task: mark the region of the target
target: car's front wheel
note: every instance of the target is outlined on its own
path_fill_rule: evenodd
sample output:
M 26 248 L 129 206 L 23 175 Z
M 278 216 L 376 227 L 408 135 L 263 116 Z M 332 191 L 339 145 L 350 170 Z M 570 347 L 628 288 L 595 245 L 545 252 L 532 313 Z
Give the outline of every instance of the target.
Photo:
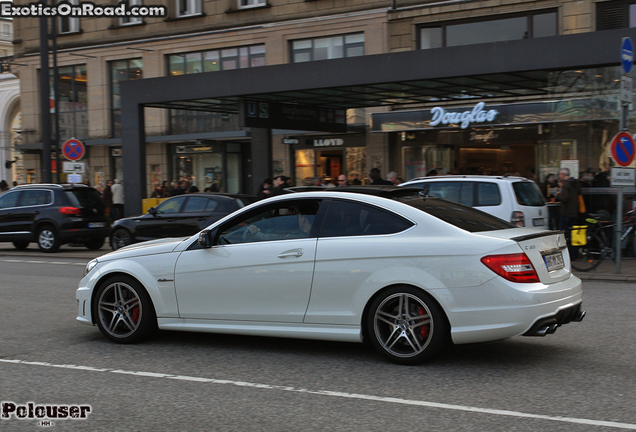
M 110 238 L 111 248 L 115 250 L 126 246 L 132 244 L 132 238 L 130 232 L 123 228 L 116 228 L 112 233 Z
M 123 275 L 118 275 L 109 278 L 101 284 L 95 295 L 95 309 L 97 325 L 103 335 L 112 341 L 123 344 L 134 343 L 146 338 L 156 330 L 157 324 L 155 312 L 149 296 L 141 284 L 133 278 Z
M 383 355 L 395 363 L 412 365 L 421 363 L 437 355 L 449 340 L 450 332 L 450 327 L 444 313 L 438 304 L 428 295 L 420 290 L 413 287 L 404 286 L 391 288 L 380 294 L 371 304 L 367 321 L 367 328 L 373 347 Z
M 39 249 L 43 252 L 55 252 L 59 249 L 60 245 L 60 241 L 57 233 L 55 229 L 51 225 L 47 225 L 39 229 L 37 237 Z

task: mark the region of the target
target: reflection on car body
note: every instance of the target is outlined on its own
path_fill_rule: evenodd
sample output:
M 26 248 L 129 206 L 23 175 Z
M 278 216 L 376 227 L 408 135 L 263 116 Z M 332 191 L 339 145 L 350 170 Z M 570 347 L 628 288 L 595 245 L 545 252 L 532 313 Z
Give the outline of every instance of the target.
M 198 193 L 196 194 L 185 194 L 169 198 L 155 208 L 151 208 L 147 214 L 117 220 L 113 225 L 110 236 L 111 247 L 115 250 L 133 243 L 169 237 L 181 237 L 190 236 L 225 216 L 243 207 L 256 201 L 255 197 L 247 195 L 214 193 Z
M 571 273 L 563 233 L 520 227 L 464 205 L 432 197 L 422 197 L 417 190 L 393 187 L 363 189 L 361 193 L 325 191 L 286 194 L 255 203 L 223 218 L 198 234 L 184 240 L 166 239 L 125 247 L 90 262 L 76 292 L 79 322 L 97 326 L 107 338 L 123 344 L 145 339 L 156 327 L 161 329 L 333 340 L 355 342 L 367 340 L 382 354 L 396 363 L 415 364 L 434 357 L 450 342 L 459 344 L 497 340 L 519 335 L 540 336 L 554 332 L 561 325 L 583 319 L 581 281 Z M 298 213 L 311 219 L 307 236 L 288 238 L 300 226 Z M 249 226 L 256 226 L 267 238 L 250 234 Z

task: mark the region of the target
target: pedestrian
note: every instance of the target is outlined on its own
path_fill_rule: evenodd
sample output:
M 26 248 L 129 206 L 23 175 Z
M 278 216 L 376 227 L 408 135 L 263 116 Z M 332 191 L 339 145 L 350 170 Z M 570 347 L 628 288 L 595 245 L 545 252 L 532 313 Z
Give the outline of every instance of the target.
M 114 183 L 111 188 L 112 192 L 112 198 L 114 211 L 113 220 L 116 220 L 124 217 L 124 191 L 123 182 L 118 179 L 114 179 Z
M 337 187 L 344 187 L 349 186 L 347 176 L 344 174 L 338 175 L 337 184 L 338 182 Z
M 270 197 L 271 195 L 273 184 L 273 180 L 270 178 L 265 178 L 261 184 L 259 193 L 257 195 L 259 199 L 262 199 Z
M 8 184 L 5 180 L 1 180 L 0 183 L 0 194 L 5 192 L 10 189 L 9 188 Z
M 387 181 L 394 185 L 399 185 L 400 181 L 396 172 L 394 171 L 392 171 L 387 174 Z
M 112 187 L 113 183 L 112 180 L 107 180 L 106 184 L 102 192 L 102 198 L 105 204 L 109 210 L 112 218 L 115 220 L 113 201 Z
M 287 186 L 287 181 L 288 177 L 281 175 L 277 176 L 273 179 L 273 188 L 271 192 L 271 196 L 276 196 L 285 193 L 284 190 Z
M 384 180 L 382 179 L 380 170 L 375 167 L 370 170 L 369 177 L 370 181 L 371 179 L 371 185 L 392 185 L 394 184 L 388 181 L 389 180 Z
M 579 206 L 580 184 L 578 180 L 570 176 L 570 172 L 568 168 L 561 168 L 558 173 L 558 186 L 555 197 L 555 200 L 560 203 L 560 213 L 558 229 L 564 231 L 569 239 L 572 226 L 577 223 L 579 215 Z M 568 246 L 571 257 L 576 257 L 576 249 L 572 248 L 568 240 Z
M 162 198 L 163 196 L 163 191 L 161 186 L 159 185 L 157 185 L 154 189 L 150 197 L 151 198 Z
M 166 198 L 170 196 L 170 185 L 168 181 L 167 180 L 162 182 L 162 198 Z

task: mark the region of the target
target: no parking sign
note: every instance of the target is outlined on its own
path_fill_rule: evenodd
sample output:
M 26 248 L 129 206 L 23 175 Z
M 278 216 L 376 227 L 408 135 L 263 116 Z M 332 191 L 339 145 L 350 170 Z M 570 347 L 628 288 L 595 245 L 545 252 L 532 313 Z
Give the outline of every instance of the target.
M 85 154 L 85 147 L 83 143 L 77 139 L 73 138 L 64 142 L 62 146 L 62 153 L 68 160 L 75 161 L 79 160 L 83 158 Z
M 621 167 L 627 167 L 633 162 L 636 149 L 632 135 L 625 131 L 618 133 L 613 139 L 611 143 L 611 154 L 614 161 Z

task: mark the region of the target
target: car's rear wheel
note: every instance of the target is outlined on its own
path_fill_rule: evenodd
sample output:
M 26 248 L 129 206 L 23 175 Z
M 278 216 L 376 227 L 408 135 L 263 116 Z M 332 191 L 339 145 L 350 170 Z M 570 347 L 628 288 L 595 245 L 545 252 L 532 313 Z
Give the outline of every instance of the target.
M 90 250 L 97 250 L 101 248 L 105 242 L 105 238 L 101 237 L 103 238 L 96 238 L 89 240 L 84 243 L 86 247 Z
M 420 290 L 413 287 L 404 286 L 389 289 L 385 291 L 375 299 L 371 305 L 367 321 L 367 329 L 373 346 L 383 355 L 395 363 L 412 365 L 421 363 L 437 355 L 449 341 L 450 331 L 449 325 L 444 313 L 437 303 L 428 295 Z
M 27 248 L 29 244 L 29 242 L 13 242 L 14 247 L 19 250 L 23 250 Z
M 150 298 L 141 284 L 133 278 L 123 275 L 118 275 L 109 278 L 101 284 L 95 295 L 95 306 L 94 310 L 98 327 L 104 336 L 112 341 L 123 344 L 137 342 L 147 337 L 155 331 L 157 327 L 156 315 Z
M 54 227 L 50 225 L 47 225 L 39 229 L 37 238 L 38 242 L 39 249 L 43 252 L 52 253 L 50 252 L 55 252 L 59 249 L 60 245 L 60 241 L 57 233 Z
M 131 235 L 126 229 L 122 228 L 118 228 L 113 231 L 110 238 L 111 248 L 114 250 L 124 247 L 128 245 L 132 244 L 132 240 Z

